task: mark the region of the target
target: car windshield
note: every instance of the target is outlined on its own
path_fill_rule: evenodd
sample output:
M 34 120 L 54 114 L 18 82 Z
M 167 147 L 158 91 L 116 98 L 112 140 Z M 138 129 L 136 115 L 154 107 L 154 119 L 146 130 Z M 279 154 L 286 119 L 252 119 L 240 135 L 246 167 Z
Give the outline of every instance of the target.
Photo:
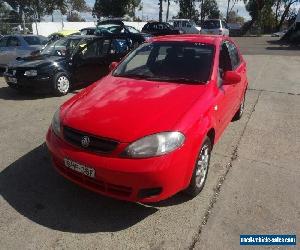
M 34 36 L 25 36 L 23 37 L 26 42 L 30 45 L 42 45 L 46 43 L 47 39 L 45 38 Z
M 174 28 L 171 24 L 167 23 L 164 24 L 168 27 L 168 28 L 173 30 Z
M 73 54 L 74 50 L 82 39 L 83 38 L 64 38 L 52 43 L 48 44 L 41 52 L 42 55 L 59 56 L 64 56 Z
M 136 34 L 140 33 L 138 30 L 133 27 L 129 26 L 126 26 L 126 27 L 130 33 L 132 33 Z
M 207 20 L 206 22 L 205 20 L 202 26 L 203 29 L 216 29 L 220 28 L 220 21 L 218 20 Z
M 124 27 L 120 25 L 114 24 L 105 24 L 103 25 L 98 25 L 96 30 L 96 34 L 103 34 L 107 33 L 112 34 L 116 34 L 123 33 L 124 31 Z
M 124 77 L 157 81 L 169 81 L 179 83 L 187 83 L 191 84 L 204 83 L 209 80 L 212 65 L 214 50 L 214 46 L 200 43 L 182 42 L 155 42 L 151 43 L 146 43 L 141 46 L 130 54 L 116 69 L 113 74 L 115 77 Z

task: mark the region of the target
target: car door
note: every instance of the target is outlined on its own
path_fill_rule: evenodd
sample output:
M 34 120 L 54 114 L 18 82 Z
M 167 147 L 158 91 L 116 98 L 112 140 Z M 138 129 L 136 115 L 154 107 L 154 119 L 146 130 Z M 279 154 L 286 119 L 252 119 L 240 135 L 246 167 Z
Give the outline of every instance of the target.
M 15 60 L 18 56 L 18 49 L 21 45 L 20 41 L 19 40 L 16 36 L 10 36 L 7 43 L 7 50 L 6 59 L 7 63 L 9 63 Z
M 221 23 L 222 25 L 223 35 L 225 35 L 229 36 L 229 28 L 227 24 L 223 21 Z
M 74 55 L 72 65 L 73 63 L 73 76 L 74 82 L 79 83 L 91 83 L 97 80 L 106 75 L 109 71 L 108 69 L 110 61 L 108 60 L 107 56 L 109 52 L 112 40 L 110 39 L 97 38 L 91 42 L 89 42 L 84 46 Z
M 246 62 L 242 59 L 238 50 L 234 43 L 230 41 L 227 41 L 226 44 L 228 48 L 229 53 L 231 60 L 232 66 L 232 70 L 239 74 L 241 77 L 241 81 L 233 86 L 235 86 L 235 90 L 234 101 L 235 99 L 234 114 L 236 109 L 237 110 L 240 105 L 241 100 L 244 94 L 247 82 L 246 69 Z
M 4 67 L 7 63 L 7 57 L 8 49 L 7 45 L 8 39 L 10 37 L 2 37 L 0 40 L 0 66 Z
M 223 131 L 232 119 L 233 115 L 236 106 L 237 100 L 236 102 L 237 96 L 237 85 L 223 85 L 223 77 L 226 71 L 230 71 L 233 70 L 231 59 L 226 41 L 222 43 L 220 50 L 219 63 L 219 77 L 218 86 L 219 90 L 218 95 L 216 106 L 218 119 L 219 123 L 220 131 Z

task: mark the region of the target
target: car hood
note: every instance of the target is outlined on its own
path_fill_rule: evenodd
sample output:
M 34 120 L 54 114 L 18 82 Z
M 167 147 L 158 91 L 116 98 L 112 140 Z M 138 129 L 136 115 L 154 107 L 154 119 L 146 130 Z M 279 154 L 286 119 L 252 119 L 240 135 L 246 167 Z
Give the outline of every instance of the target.
M 60 62 L 66 60 L 66 58 L 65 57 L 55 56 L 37 55 L 39 56 L 33 56 L 22 58 L 21 58 L 10 64 L 10 67 L 15 67 L 34 68 L 41 67 L 49 65 L 55 62 Z
M 79 94 L 75 101 L 65 107 L 64 111 L 63 124 L 72 128 L 88 133 L 117 140 L 121 142 L 131 142 L 139 138 L 155 133 L 176 129 L 175 125 L 197 99 L 203 95 L 207 87 L 204 85 L 193 85 L 156 82 L 141 80 L 136 80 L 118 77 L 108 76 L 93 85 L 83 94 Z

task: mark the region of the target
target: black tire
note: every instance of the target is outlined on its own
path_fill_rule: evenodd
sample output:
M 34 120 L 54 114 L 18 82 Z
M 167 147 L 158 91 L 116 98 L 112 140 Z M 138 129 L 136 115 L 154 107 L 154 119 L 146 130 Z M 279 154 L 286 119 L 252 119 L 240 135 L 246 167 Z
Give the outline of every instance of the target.
M 239 108 L 235 114 L 232 120 L 233 121 L 237 121 L 241 119 L 243 115 L 244 111 L 245 103 L 245 93 L 243 97 L 243 98 L 239 107 Z
M 69 76 L 64 72 L 58 72 L 53 78 L 53 90 L 54 94 L 58 96 L 62 96 L 68 94 L 70 90 L 71 86 L 71 82 Z
M 133 47 L 133 49 L 137 49 L 135 48 L 139 47 L 140 43 L 139 45 L 139 42 L 134 42 Z
M 198 195 L 202 190 L 204 186 L 206 181 L 209 168 L 212 146 L 210 139 L 206 137 L 200 149 L 195 165 L 192 177 L 191 178 L 189 186 L 184 192 L 188 195 L 192 197 L 194 197 Z M 207 158 L 206 160 L 205 158 L 206 170 L 205 172 L 201 172 L 201 168 L 203 171 L 204 165 L 199 165 L 200 157 L 202 158 L 202 159 L 204 151 Z M 200 175 L 200 179 L 198 179 L 199 177 L 199 173 Z M 202 160 L 202 164 L 204 163 Z

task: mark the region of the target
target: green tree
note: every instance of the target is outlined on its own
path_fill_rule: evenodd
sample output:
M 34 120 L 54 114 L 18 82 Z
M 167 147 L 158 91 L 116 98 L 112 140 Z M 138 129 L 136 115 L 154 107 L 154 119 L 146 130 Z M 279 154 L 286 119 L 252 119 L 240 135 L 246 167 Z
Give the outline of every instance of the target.
M 228 13 L 228 17 L 227 22 L 230 23 L 238 23 L 242 25 L 242 23 L 243 25 L 245 21 L 244 17 L 238 15 L 236 11 L 232 10 Z
M 216 0 L 204 0 L 201 4 L 201 22 L 203 22 L 205 18 L 214 19 L 220 18 L 220 11 L 217 3 Z
M 293 13 L 293 6 L 300 0 L 275 0 L 274 6 L 275 18 L 276 26 L 276 30 L 280 30 L 284 22 L 288 20 L 290 15 Z
M 232 10 L 233 12 L 233 9 L 238 2 L 243 0 L 227 0 L 227 4 L 226 15 L 226 20 L 228 23 L 229 16 L 229 14 Z
M 197 9 L 196 11 L 195 4 L 195 3 L 201 1 L 199 0 L 178 0 L 177 3 L 179 3 L 179 7 L 180 9 L 177 16 L 179 18 L 186 18 L 195 20 L 195 21 L 199 19 L 199 13 Z
M 137 8 L 140 10 L 142 9 L 141 0 L 129 0 L 127 6 L 127 14 L 131 17 L 135 18 L 135 12 Z
M 71 13 L 67 15 L 67 21 L 70 22 L 85 22 L 85 19 L 81 17 L 79 13 L 74 11 L 72 12 Z
M 104 17 L 122 17 L 127 13 L 127 9 L 129 2 L 129 0 L 96 0 L 93 10 L 93 15 L 99 17 L 97 18 Z

